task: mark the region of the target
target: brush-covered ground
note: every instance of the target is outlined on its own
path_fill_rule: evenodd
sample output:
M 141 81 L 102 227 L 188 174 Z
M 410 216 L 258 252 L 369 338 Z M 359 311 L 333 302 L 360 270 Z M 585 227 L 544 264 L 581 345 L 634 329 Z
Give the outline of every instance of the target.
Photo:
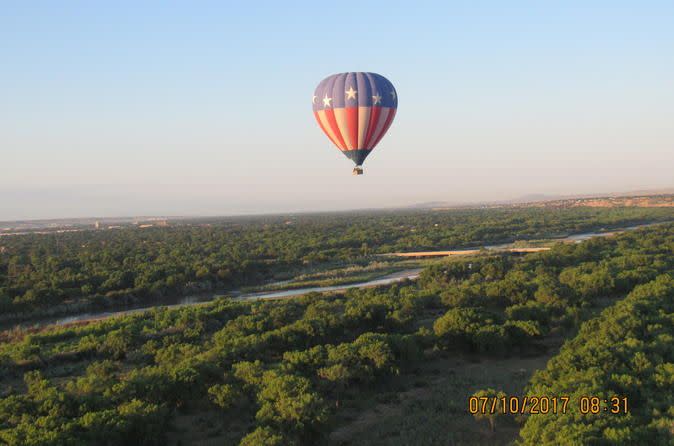
M 12 445 L 142 444 L 226 444 L 259 445 L 384 444 L 559 444 L 570 438 L 576 444 L 666 444 L 671 440 L 674 363 L 672 312 L 674 288 L 674 224 L 663 225 L 576 244 L 557 244 L 549 251 L 520 256 L 491 254 L 440 261 L 426 267 L 418 280 L 380 287 L 276 301 L 236 302 L 224 298 L 202 306 L 154 310 L 145 313 L 80 324 L 36 330 L 17 329 L 3 332 L 0 347 L 0 441 Z M 493 432 L 488 422 L 468 414 L 468 396 L 486 388 L 520 396 L 526 394 L 623 394 L 630 400 L 630 415 L 580 414 L 575 404 L 566 414 L 550 415 L 495 416 Z

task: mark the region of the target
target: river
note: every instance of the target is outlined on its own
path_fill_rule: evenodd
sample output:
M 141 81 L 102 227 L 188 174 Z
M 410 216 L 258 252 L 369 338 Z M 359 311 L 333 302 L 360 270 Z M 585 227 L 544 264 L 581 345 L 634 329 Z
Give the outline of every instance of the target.
M 99 320 L 118 315 L 127 315 L 142 312 L 155 307 L 177 308 L 182 306 L 202 304 L 213 300 L 218 297 L 229 296 L 232 300 L 245 301 L 268 299 L 288 298 L 314 292 L 325 292 L 385 285 L 409 279 L 412 280 L 417 278 L 421 271 L 420 267 L 401 271 L 364 282 L 322 287 L 311 287 L 277 291 L 246 293 L 232 292 L 226 295 L 217 294 L 190 295 L 181 297 L 162 299 L 161 303 L 136 308 L 84 313 L 61 318 L 52 318 L 40 321 L 39 325 L 55 324 L 62 325 L 91 320 Z M 575 234 L 555 239 L 557 241 L 578 243 L 596 237 L 604 237 L 657 224 L 653 223 L 622 228 L 607 232 L 590 232 Z M 506 248 L 511 244 L 496 244 L 483 247 L 488 250 L 497 250 Z M 280 285 L 289 281 L 273 283 L 272 285 Z M 25 326 L 32 326 L 37 324 L 19 324 Z

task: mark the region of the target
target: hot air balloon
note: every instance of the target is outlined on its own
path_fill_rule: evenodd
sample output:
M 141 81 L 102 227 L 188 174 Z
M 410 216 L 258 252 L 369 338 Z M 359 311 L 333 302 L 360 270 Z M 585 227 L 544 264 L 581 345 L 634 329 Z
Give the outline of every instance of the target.
M 332 75 L 321 81 L 315 90 L 312 100 L 314 116 L 322 130 L 339 150 L 356 164 L 353 175 L 363 174 L 362 164 L 388 130 L 395 116 L 398 103 L 397 93 L 391 82 L 379 74 L 364 72 L 349 72 Z

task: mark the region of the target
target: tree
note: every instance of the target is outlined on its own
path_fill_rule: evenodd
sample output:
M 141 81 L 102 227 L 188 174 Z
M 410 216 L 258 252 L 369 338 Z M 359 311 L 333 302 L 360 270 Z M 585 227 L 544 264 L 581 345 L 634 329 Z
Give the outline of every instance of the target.
M 493 323 L 494 319 L 493 315 L 479 308 L 452 308 L 434 322 L 433 327 L 434 333 L 441 343 L 445 345 L 451 345 L 456 343 L 463 344 L 472 344 L 472 334 L 477 332 L 482 328 Z
M 258 387 L 262 384 L 264 369 L 261 361 L 257 360 L 253 362 L 246 361 L 237 363 L 232 366 L 234 376 L 241 381 L 242 381 L 250 388 Z
M 133 341 L 133 337 L 130 330 L 117 329 L 112 331 L 107 334 L 104 341 L 98 348 L 99 352 L 110 355 L 114 359 L 121 359 L 125 357 L 131 346 Z
M 265 372 L 261 389 L 257 396 L 261 406 L 256 415 L 256 419 L 260 422 L 276 426 L 287 431 L 291 431 L 308 438 L 315 438 L 321 431 L 327 420 L 328 413 L 323 400 L 319 394 L 312 390 L 310 381 L 305 378 L 292 375 L 279 375 L 275 372 Z
M 293 442 L 278 431 L 268 426 L 258 426 L 255 430 L 244 437 L 239 444 L 241 446 L 292 446 Z
M 208 391 L 209 396 L 214 403 L 224 410 L 228 410 L 237 404 L 242 397 L 241 392 L 236 389 L 232 384 L 217 384 L 210 387 Z
M 342 364 L 337 364 L 330 366 L 321 368 L 317 371 L 317 375 L 329 383 L 326 387 L 336 395 L 335 406 L 339 408 L 342 393 L 346 389 L 348 381 L 352 379 L 354 375 L 353 371 Z
M 505 398 L 506 394 L 501 391 L 497 391 L 491 388 L 486 389 L 475 392 L 472 396 L 472 398 L 477 398 L 478 402 L 478 410 L 473 415 L 476 420 L 486 419 L 489 425 L 490 432 L 495 432 L 496 424 L 496 420 L 503 417 L 505 415 L 503 411 L 503 406 L 500 402 L 501 398 Z M 493 400 L 496 399 L 497 403 L 495 404 L 493 414 L 491 410 Z M 486 399 L 487 403 L 484 406 L 484 411 L 482 403 Z

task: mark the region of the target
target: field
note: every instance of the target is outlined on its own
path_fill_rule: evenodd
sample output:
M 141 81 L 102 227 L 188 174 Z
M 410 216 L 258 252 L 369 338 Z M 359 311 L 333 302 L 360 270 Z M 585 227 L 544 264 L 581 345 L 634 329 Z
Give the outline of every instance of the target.
M 205 304 L 169 309 L 158 307 L 147 312 L 58 327 L 13 328 L 3 331 L 0 347 L 0 441 L 12 445 L 132 444 L 264 445 L 559 444 L 572 437 L 576 444 L 669 444 L 674 428 L 672 381 L 674 370 L 674 227 L 672 210 L 660 208 L 578 210 L 490 210 L 354 216 L 352 225 L 337 218 L 312 217 L 289 226 L 282 222 L 226 222 L 217 227 L 186 226 L 141 231 L 64 234 L 58 244 L 51 235 L 14 236 L 3 254 L 2 273 L 7 321 L 44 316 L 49 305 L 115 305 L 99 301 L 133 295 L 142 301 L 172 282 L 176 293 L 197 287 L 215 289 L 228 286 L 269 287 L 270 281 L 285 281 L 278 288 L 361 280 L 402 268 L 423 266 L 419 279 L 383 286 L 265 301 L 237 301 L 224 297 Z M 474 417 L 468 410 L 468 398 L 479 391 L 516 395 L 570 395 L 575 399 L 568 412 L 548 418 L 528 413 Z M 486 251 L 431 260 L 387 260 L 386 254 L 529 240 L 548 249 L 535 252 Z M 583 391 L 602 396 L 625 395 L 630 401 L 629 414 L 580 414 L 576 400 Z M 569 232 L 605 230 L 660 221 L 654 226 L 576 243 L 550 243 L 545 239 Z M 394 231 L 361 240 L 373 222 Z M 10 276 L 10 265 L 22 265 L 21 272 Z M 93 246 L 106 246 L 104 253 L 92 250 Z M 499 229 L 505 220 L 512 233 Z M 242 249 L 261 243 L 264 249 Z M 78 287 L 78 298 L 66 293 Z
M 455 250 L 503 243 L 526 242 L 584 232 L 606 230 L 673 219 L 671 208 L 552 209 L 525 208 L 521 209 L 468 209 L 448 211 L 387 211 L 359 214 L 349 213 L 185 221 L 174 226 L 141 229 L 132 227 L 110 230 L 37 234 L 3 237 L 0 241 L 0 324 L 5 327 L 21 321 L 32 321 L 87 312 L 167 303 L 181 296 L 232 292 L 248 287 L 258 288 L 280 281 L 306 281 L 286 286 L 295 287 L 313 283 L 328 284 L 361 280 L 354 273 L 358 268 L 369 277 L 368 267 L 383 261 L 391 262 L 393 258 L 380 255 L 398 252 Z

